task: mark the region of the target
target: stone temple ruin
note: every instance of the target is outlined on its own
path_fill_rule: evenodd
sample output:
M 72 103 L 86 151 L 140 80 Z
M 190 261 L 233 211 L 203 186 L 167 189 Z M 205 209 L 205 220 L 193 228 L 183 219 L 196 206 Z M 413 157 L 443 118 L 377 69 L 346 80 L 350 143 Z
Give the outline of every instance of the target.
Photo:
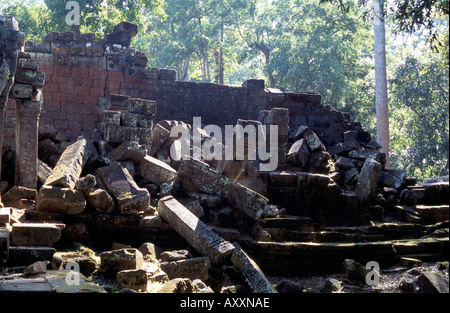
M 321 95 L 266 89 L 262 80 L 248 80 L 240 87 L 177 81 L 175 71 L 147 67 L 147 56 L 129 45 L 138 31 L 136 25 L 122 22 L 100 42 L 94 35 L 73 32 L 49 33 L 39 42 L 26 42 L 14 18 L 0 17 L 0 105 L 4 118 L 0 120 L 0 141 L 3 148 L 0 220 L 0 292 L 30 291 L 53 292 L 105 292 L 108 288 L 93 283 L 88 277 L 113 277 L 117 290 L 139 290 L 147 292 L 220 292 L 244 289 L 257 293 L 283 292 L 286 281 L 276 287 L 268 278 L 343 271 L 343 264 L 364 264 L 375 260 L 383 268 L 400 263 L 404 265 L 448 260 L 449 182 L 446 178 L 419 183 L 401 170 L 387 169 L 380 145 L 347 114 L 321 104 Z M 259 171 L 259 160 L 217 160 L 188 158 L 172 159 L 171 148 L 180 154 L 183 138 L 169 136 L 172 128 L 182 126 L 193 132 L 193 117 L 201 117 L 203 125 L 278 125 L 278 169 L 269 172 Z M 425 271 L 415 281 L 423 291 L 440 291 L 436 282 L 443 274 Z M 74 273 L 76 265 L 82 277 L 81 283 L 70 285 L 58 283 Z M 201 145 L 210 144 L 216 139 L 202 129 L 195 129 L 202 134 Z

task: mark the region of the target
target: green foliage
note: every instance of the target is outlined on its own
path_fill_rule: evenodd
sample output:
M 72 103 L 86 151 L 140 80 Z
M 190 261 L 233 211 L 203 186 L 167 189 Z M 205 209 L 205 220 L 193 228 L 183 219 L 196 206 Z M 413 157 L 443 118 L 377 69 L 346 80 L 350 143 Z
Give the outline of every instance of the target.
M 372 1 L 365 0 L 79 0 L 81 11 L 81 32 L 95 32 L 100 39 L 122 21 L 134 22 L 139 26 L 139 33 L 132 43 L 138 50 L 146 52 L 149 58 L 149 66 L 176 69 L 180 80 L 240 85 L 248 78 L 266 79 L 266 85 L 290 91 L 313 92 L 322 94 L 323 103 L 347 112 L 376 138 L 376 123 L 372 24 L 363 19 L 370 16 Z M 388 9 L 388 43 L 387 47 L 391 128 L 391 167 L 405 169 L 409 175 L 421 178 L 448 173 L 449 135 L 448 114 L 448 55 L 448 0 L 394 0 Z M 27 34 L 27 40 L 38 41 L 48 32 L 69 30 L 66 20 L 65 0 L 11 0 L 8 5 L 0 3 L 0 14 L 14 16 L 19 22 L 21 30 Z M 400 37 L 396 38 L 392 34 L 404 35 L 406 31 L 430 41 L 436 33 L 434 44 L 442 43 L 438 54 L 431 51 L 422 40 L 408 40 L 404 48 Z M 336 2 L 343 10 L 336 9 Z
M 414 55 L 410 52 L 403 54 L 405 58 L 395 67 L 393 78 L 390 82 L 391 90 L 391 117 L 393 134 L 392 135 L 392 161 L 394 167 L 405 169 L 410 175 L 421 178 L 448 175 L 449 139 L 449 77 L 448 67 L 439 66 L 439 59 L 437 55 L 428 56 L 423 53 Z

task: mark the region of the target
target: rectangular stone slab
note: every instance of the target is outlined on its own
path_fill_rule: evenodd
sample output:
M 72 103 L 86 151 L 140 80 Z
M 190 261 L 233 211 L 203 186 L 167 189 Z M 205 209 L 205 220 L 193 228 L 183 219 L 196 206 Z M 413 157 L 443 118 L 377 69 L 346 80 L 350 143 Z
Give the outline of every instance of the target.
M 246 281 L 251 289 L 253 293 L 277 293 L 273 287 L 259 267 L 245 252 L 237 243 L 234 243 L 235 249 L 233 253 L 231 258 L 233 265 L 241 271 L 244 276 Z
M 55 248 L 47 247 L 22 247 L 24 246 L 15 247 L 11 246 L 9 250 L 9 257 L 8 264 L 14 264 L 14 266 L 27 266 L 35 262 L 40 261 L 51 261 L 56 250 Z
M 146 179 L 155 184 L 160 185 L 163 183 L 169 183 L 174 180 L 177 173 L 171 166 L 151 156 L 147 156 L 141 160 L 139 166 L 139 172 L 142 177 Z
M 219 236 L 215 233 L 179 202 L 171 196 L 169 196 L 160 200 L 157 209 L 161 217 L 166 220 L 173 229 L 184 238 L 185 238 L 187 242 L 201 254 L 210 258 L 213 263 L 221 263 L 229 259 L 234 249 L 235 249 L 233 245 Z
M 57 226 L 52 224 L 40 223 L 25 223 L 21 224 L 17 223 L 13 225 L 11 235 L 11 246 L 18 246 L 31 247 L 35 246 L 39 247 L 51 247 L 58 241 L 61 236 L 61 229 Z
M 220 175 L 210 169 L 210 167 L 205 163 L 192 159 L 187 160 L 182 160 L 177 175 L 176 182 L 179 183 L 183 190 L 187 192 L 200 192 L 213 195 L 217 195 L 227 201 L 228 203 L 254 219 L 260 220 L 265 207 L 268 203 L 268 199 L 261 195 L 245 187 L 238 183 L 231 180 L 227 176 Z
M 147 190 L 139 187 L 133 179 L 131 175 L 120 163 L 115 162 L 106 167 L 103 167 L 97 170 L 97 174 L 101 182 L 105 187 L 108 192 L 116 201 L 121 214 L 128 214 L 132 211 L 144 211 L 148 209 L 150 204 L 150 195 Z
M 382 168 L 382 166 L 380 163 L 369 157 L 365 161 L 363 168 L 361 170 L 356 186 L 355 193 L 357 194 L 358 198 L 361 203 L 368 201 L 375 191 L 376 189 Z
M 10 233 L 8 229 L 4 227 L 0 228 L 0 264 L 5 262 L 8 260 L 9 250 L 9 243 Z
M 45 185 L 62 187 L 69 188 L 73 189 L 77 180 L 80 176 L 83 168 L 87 160 L 88 156 L 87 142 L 86 139 L 82 139 L 66 148 L 52 172 L 45 182 Z

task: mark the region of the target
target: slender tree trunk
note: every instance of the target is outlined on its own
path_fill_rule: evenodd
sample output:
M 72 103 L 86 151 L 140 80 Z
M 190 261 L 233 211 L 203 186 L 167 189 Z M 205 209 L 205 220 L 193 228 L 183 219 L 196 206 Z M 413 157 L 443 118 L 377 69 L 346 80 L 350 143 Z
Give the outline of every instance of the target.
M 377 140 L 382 147 L 381 152 L 386 154 L 386 167 L 389 168 L 389 152 L 390 148 L 389 137 L 390 137 L 389 124 L 388 96 L 387 87 L 386 58 L 386 50 L 384 6 L 384 0 L 373 0 L 374 12 L 374 36 L 375 58 L 375 74 L 376 96 L 377 128 Z
M 267 70 L 269 80 L 270 88 L 276 88 L 276 84 L 275 79 L 273 73 L 270 69 L 270 49 L 265 46 L 266 45 L 261 45 L 262 51 L 264 53 L 265 57 L 265 62 Z

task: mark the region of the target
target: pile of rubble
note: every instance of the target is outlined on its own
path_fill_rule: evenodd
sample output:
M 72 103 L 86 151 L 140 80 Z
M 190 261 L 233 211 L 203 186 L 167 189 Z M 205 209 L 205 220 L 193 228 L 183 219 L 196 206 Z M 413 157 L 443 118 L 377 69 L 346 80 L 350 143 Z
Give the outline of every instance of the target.
M 252 150 L 250 138 L 257 134 L 235 132 L 232 144 L 243 148 L 241 159 L 235 150 L 230 160 L 214 154 L 227 149 L 227 141 L 211 135 L 200 125 L 171 120 L 153 121 L 158 105 L 153 101 L 112 94 L 101 109 L 98 130 L 87 138 L 82 136 L 71 142 L 48 124 L 38 127 L 42 99 L 41 92 L 45 76 L 27 54 L 19 51 L 18 32 L 1 34 L 1 44 L 16 44 L 9 51 L 15 51 L 17 64 L 2 56 L 0 67 L 1 105 L 5 104 L 8 95 L 17 101 L 16 153 L 6 152 L 2 165 L 6 165 L 1 185 L 0 232 L 0 292 L 84 292 L 133 291 L 166 293 L 216 292 L 242 292 L 269 293 L 293 290 L 286 282 L 276 285 L 266 277 L 290 276 L 341 271 L 349 258 L 361 263 L 375 261 L 385 268 L 404 260 L 433 261 L 448 261 L 449 182 L 447 178 L 421 183 L 406 177 L 405 171 L 385 169 L 385 157 L 366 131 L 356 130 L 343 133 L 343 142 L 328 148 L 308 125 L 291 128 L 289 109 L 281 107 L 260 111 L 259 120 L 238 120 L 235 126 L 256 130 L 263 126 L 277 126 L 275 148 L 268 141 L 274 134 L 270 129 L 264 134 L 267 151 L 277 153 L 276 169 L 262 170 L 268 164 L 261 154 Z M 127 45 L 136 32 L 133 25 L 121 24 L 105 40 L 111 44 L 122 42 Z M 15 83 L 11 76 L 12 67 L 17 68 Z M 52 45 L 52 49 L 69 49 L 63 45 Z

